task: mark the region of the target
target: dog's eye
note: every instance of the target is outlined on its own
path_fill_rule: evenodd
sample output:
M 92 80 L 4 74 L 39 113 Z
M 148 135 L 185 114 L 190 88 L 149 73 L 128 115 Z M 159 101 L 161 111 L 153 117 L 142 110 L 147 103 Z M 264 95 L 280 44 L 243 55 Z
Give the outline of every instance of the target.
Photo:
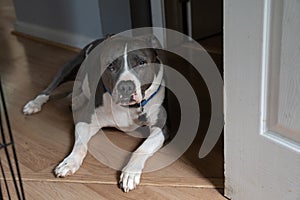
M 140 65 L 143 65 L 147 63 L 145 60 L 141 60 L 137 63 Z
M 110 64 L 109 64 L 107 68 L 111 71 L 115 71 L 115 67 L 113 63 L 112 63 Z

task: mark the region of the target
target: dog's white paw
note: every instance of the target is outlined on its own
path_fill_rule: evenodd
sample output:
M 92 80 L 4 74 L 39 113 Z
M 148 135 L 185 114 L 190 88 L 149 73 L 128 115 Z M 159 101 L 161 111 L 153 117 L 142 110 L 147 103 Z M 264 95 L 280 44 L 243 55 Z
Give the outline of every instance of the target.
M 40 111 L 43 104 L 47 102 L 49 98 L 49 96 L 47 95 L 38 95 L 35 99 L 28 102 L 23 108 L 23 113 L 26 115 L 28 115 L 36 113 Z
M 140 183 L 141 171 L 142 170 L 131 170 L 127 167 L 125 167 L 122 172 L 122 173 L 120 177 L 120 182 L 119 180 L 120 187 L 123 191 L 127 193 L 128 192 L 136 188 L 139 183 Z
M 41 109 L 41 105 L 38 103 L 34 101 L 36 100 L 32 100 L 30 101 L 24 106 L 23 111 L 24 114 L 28 115 L 39 112 Z
M 73 174 L 79 169 L 81 164 L 75 159 L 72 157 L 67 157 L 57 166 L 54 172 L 56 176 L 56 177 L 60 177 L 60 178 L 68 176 Z

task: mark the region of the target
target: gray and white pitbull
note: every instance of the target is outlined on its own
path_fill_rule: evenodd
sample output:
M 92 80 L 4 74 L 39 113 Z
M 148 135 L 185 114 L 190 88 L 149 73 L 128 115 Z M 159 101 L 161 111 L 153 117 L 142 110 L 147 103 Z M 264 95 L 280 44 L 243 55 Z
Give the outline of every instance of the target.
M 103 127 L 115 127 L 125 132 L 133 130 L 142 125 L 149 127 L 150 133 L 146 140 L 142 143 L 132 155 L 127 164 L 122 170 L 120 178 L 120 187 L 126 192 L 135 189 L 140 182 L 140 177 L 146 161 L 151 156 L 162 147 L 168 136 L 165 123 L 166 119 L 166 115 L 162 108 L 162 104 L 165 98 L 164 76 L 163 67 L 155 49 L 161 46 L 155 36 L 149 36 L 132 39 L 124 38 L 115 38 L 112 35 L 110 44 L 105 46 L 100 65 L 105 70 L 101 77 L 97 87 L 95 104 L 96 108 L 87 120 L 80 121 L 75 124 L 75 143 L 72 151 L 56 168 L 54 172 L 57 177 L 64 177 L 75 173 L 81 165 L 87 153 L 89 140 Z M 105 40 L 101 39 L 88 44 L 78 55 L 61 69 L 47 88 L 24 106 L 23 110 L 24 114 L 28 115 L 39 112 L 43 104 L 48 101 L 52 91 L 65 81 L 71 80 L 75 80 L 76 75 L 82 63 L 92 50 L 99 44 Z M 79 96 L 83 96 L 87 99 L 91 98 L 83 90 Z M 140 49 L 138 48 L 150 45 L 154 48 L 144 48 Z M 158 67 L 150 67 L 150 63 L 155 63 Z M 114 57 L 114 54 L 123 56 Z

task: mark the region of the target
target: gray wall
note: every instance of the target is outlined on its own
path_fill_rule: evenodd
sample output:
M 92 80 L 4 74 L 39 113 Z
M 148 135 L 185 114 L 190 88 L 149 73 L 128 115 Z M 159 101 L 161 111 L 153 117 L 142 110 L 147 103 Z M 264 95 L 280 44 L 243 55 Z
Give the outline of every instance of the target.
M 53 41 L 77 47 L 81 47 L 93 39 L 104 37 L 107 33 L 117 33 L 131 28 L 130 15 L 129 0 L 14 0 L 17 19 L 15 26 L 17 31 L 43 38 Z
M 131 29 L 131 23 L 130 4 L 130 0 L 99 0 L 99 7 L 101 18 L 103 34 L 105 35 L 108 34 L 115 34 L 126 30 Z

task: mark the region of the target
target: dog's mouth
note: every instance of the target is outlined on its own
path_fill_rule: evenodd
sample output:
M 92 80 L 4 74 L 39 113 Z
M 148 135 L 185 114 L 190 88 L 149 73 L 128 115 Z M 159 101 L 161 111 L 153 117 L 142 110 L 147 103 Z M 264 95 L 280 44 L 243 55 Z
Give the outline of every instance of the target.
M 136 92 L 128 96 L 120 95 L 119 94 L 118 101 L 116 103 L 122 106 L 128 106 L 138 104 L 142 101 L 141 100 L 138 96 Z

